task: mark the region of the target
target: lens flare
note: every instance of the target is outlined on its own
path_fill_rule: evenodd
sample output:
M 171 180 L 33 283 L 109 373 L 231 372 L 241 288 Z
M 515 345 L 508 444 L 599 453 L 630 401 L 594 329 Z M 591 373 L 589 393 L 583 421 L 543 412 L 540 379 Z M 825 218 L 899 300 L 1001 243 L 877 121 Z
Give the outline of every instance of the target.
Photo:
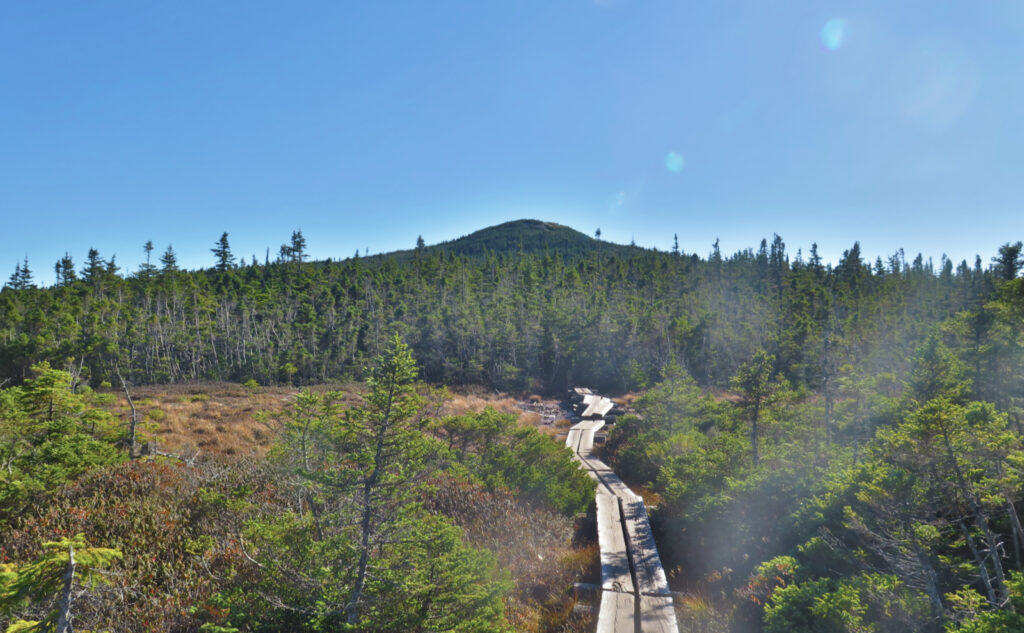
M 667 170 L 673 173 L 679 173 L 685 168 L 685 160 L 682 155 L 674 151 L 670 151 L 665 158 L 665 166 Z
M 821 41 L 826 48 L 830 50 L 837 50 L 842 47 L 846 40 L 847 24 L 846 20 L 839 18 L 834 18 L 827 21 L 820 31 L 820 37 Z

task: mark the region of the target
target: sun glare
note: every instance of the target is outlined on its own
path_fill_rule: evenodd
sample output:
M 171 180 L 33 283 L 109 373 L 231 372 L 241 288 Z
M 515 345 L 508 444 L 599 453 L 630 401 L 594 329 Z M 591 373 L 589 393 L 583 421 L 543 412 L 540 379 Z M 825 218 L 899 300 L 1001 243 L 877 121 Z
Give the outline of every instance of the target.
M 682 155 L 674 151 L 670 151 L 665 158 L 665 166 L 668 171 L 675 173 L 681 172 L 685 166 L 685 160 Z
M 846 40 L 848 26 L 846 20 L 839 18 L 832 18 L 825 23 L 820 32 L 820 37 L 821 41 L 826 48 L 830 50 L 837 50 L 843 46 Z

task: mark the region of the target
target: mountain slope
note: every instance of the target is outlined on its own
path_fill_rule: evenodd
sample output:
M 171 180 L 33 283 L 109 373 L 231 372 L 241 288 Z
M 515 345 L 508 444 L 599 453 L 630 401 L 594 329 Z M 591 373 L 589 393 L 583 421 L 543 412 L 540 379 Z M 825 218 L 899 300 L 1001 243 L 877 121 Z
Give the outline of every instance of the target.
M 597 240 L 569 227 L 555 223 L 531 219 L 522 219 L 485 228 L 455 239 L 424 247 L 423 252 L 427 254 L 441 252 L 468 257 L 478 257 L 490 253 L 532 253 L 557 252 L 567 256 L 587 254 L 593 252 L 628 251 L 636 248 Z M 406 260 L 414 255 L 415 248 L 376 255 L 370 258 Z
M 523 219 L 485 228 L 457 239 L 430 247 L 461 255 L 470 256 L 480 255 L 486 252 L 500 252 L 517 251 L 529 253 L 556 250 L 565 253 L 582 253 L 611 248 L 615 245 L 597 240 L 569 227 L 550 222 L 528 219 Z

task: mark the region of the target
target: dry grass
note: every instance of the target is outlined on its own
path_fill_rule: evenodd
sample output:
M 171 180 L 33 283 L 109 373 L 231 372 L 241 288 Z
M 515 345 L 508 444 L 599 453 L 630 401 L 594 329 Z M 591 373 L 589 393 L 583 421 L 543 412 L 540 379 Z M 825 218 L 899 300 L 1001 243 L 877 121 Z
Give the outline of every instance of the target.
M 469 394 L 453 393 L 451 398 L 447 401 L 442 409 L 442 415 L 462 415 L 481 412 L 488 406 L 502 413 L 520 414 L 521 410 L 516 399 L 506 394 Z
M 569 421 L 558 421 L 553 425 L 545 421 L 545 417 L 536 409 L 545 407 L 549 410 L 558 409 L 559 405 L 557 400 L 545 399 L 535 394 L 516 397 L 507 393 L 499 392 L 488 392 L 482 389 L 470 387 L 454 389 L 451 397 L 441 409 L 441 415 L 462 415 L 481 412 L 488 406 L 502 413 L 517 415 L 517 423 L 521 426 L 533 427 L 550 436 L 556 436 L 559 429 L 569 426 Z M 533 407 L 534 410 L 526 410 L 524 406 Z
M 198 450 L 205 454 L 236 455 L 264 455 L 276 440 L 277 431 L 273 416 L 283 411 L 299 389 L 292 387 L 262 387 L 257 390 L 250 390 L 238 384 L 221 382 L 202 382 L 137 387 L 131 390 L 141 421 L 140 436 L 143 441 L 155 441 L 160 450 L 178 453 L 190 453 Z M 520 403 L 527 401 L 538 404 L 544 401 L 538 396 L 530 396 L 520 400 L 506 393 L 493 393 L 475 387 L 456 390 L 440 409 L 440 415 L 460 415 L 479 412 L 490 406 L 499 412 L 517 415 L 519 425 L 534 427 L 554 437 L 559 430 L 545 423 L 541 414 L 521 409 Z M 342 391 L 347 402 L 355 404 L 363 387 L 356 383 L 343 385 L 324 385 L 313 387 L 314 391 Z M 115 412 L 127 420 L 131 412 L 123 393 L 119 393 Z
M 534 428 L 542 434 L 554 439 L 564 441 L 566 436 L 566 433 L 550 425 L 539 425 Z
M 576 598 L 571 588 L 574 582 L 600 582 L 600 562 L 598 546 L 591 534 L 586 542 L 574 547 L 573 540 L 580 527 L 574 526 L 572 520 L 519 502 L 507 491 L 487 491 L 477 485 L 447 477 L 438 477 L 433 493 L 426 499 L 428 508 L 449 517 L 464 530 L 467 541 L 476 546 L 485 548 L 495 553 L 502 569 L 509 571 L 516 586 L 506 601 L 506 613 L 515 630 L 525 633 L 548 633 L 586 629 L 573 629 L 570 625 L 578 620 L 574 614 Z
M 720 388 L 712 387 L 705 390 L 712 396 L 712 397 L 721 402 L 727 402 L 734 403 L 738 402 L 740 398 L 739 394 Z
M 689 593 L 675 599 L 677 622 L 681 631 L 690 631 L 694 633 L 727 633 L 733 630 L 734 613 L 732 608 L 701 593 Z
M 620 396 L 612 398 L 613 402 L 617 405 L 621 407 L 632 407 L 633 402 L 642 394 L 637 393 L 633 392 L 629 392 Z
M 252 393 L 237 385 L 215 383 L 189 386 L 154 386 L 137 389 L 133 395 L 139 413 L 144 421 L 143 430 L 148 439 L 156 442 L 161 449 L 176 452 L 188 452 L 197 448 L 205 453 L 232 455 L 263 455 L 275 440 L 276 432 L 272 422 L 258 420 L 256 413 L 260 411 L 278 412 L 283 409 L 292 396 L 290 390 L 271 388 Z M 118 403 L 127 416 L 128 406 L 123 396 Z
M 574 528 L 570 519 L 519 504 L 507 493 L 489 493 L 449 482 L 431 503 L 461 524 L 470 542 L 495 552 L 503 569 L 509 570 L 517 585 L 507 603 L 508 613 L 517 630 L 531 633 L 580 632 L 592 630 L 591 615 L 585 610 L 576 609 L 577 600 L 570 587 L 576 581 L 599 582 L 600 566 L 598 546 L 592 541 L 573 547 Z M 283 412 L 299 390 L 291 387 L 264 387 L 252 390 L 234 383 L 196 383 L 188 384 L 145 386 L 131 389 L 140 419 L 142 440 L 155 442 L 160 450 L 188 455 L 197 449 L 206 455 L 263 456 L 279 437 L 274 415 Z M 565 418 L 550 423 L 559 403 L 536 396 L 514 397 L 508 394 L 466 390 L 457 392 L 440 408 L 439 415 L 458 415 L 482 411 L 486 407 L 517 416 L 519 423 L 551 435 L 563 434 L 570 424 Z M 345 404 L 357 404 L 362 384 L 313 387 L 314 391 L 341 390 L 345 395 Z M 125 420 L 131 413 L 123 392 L 114 406 L 117 414 Z M 524 410 L 521 405 L 529 406 L 535 410 Z
M 657 492 L 642 484 L 631 483 L 629 485 L 632 491 L 643 499 L 645 505 L 649 508 L 656 506 L 661 503 L 662 497 Z
M 538 413 L 530 411 L 525 411 L 519 414 L 519 424 L 523 426 L 538 426 L 542 424 L 543 420 L 543 416 Z
M 140 440 L 155 442 L 160 450 L 178 453 L 190 453 L 198 450 L 205 454 L 234 455 L 264 455 L 276 440 L 277 430 L 272 416 L 285 408 L 299 390 L 289 387 L 263 387 L 253 391 L 234 383 L 210 382 L 137 387 L 131 391 L 141 421 Z M 124 420 L 130 416 L 130 409 L 122 392 L 116 405 L 117 412 Z M 347 394 L 356 393 L 355 386 L 348 385 L 341 388 Z M 336 385 L 330 385 L 332 391 L 340 388 Z M 318 389 L 327 391 L 327 386 Z

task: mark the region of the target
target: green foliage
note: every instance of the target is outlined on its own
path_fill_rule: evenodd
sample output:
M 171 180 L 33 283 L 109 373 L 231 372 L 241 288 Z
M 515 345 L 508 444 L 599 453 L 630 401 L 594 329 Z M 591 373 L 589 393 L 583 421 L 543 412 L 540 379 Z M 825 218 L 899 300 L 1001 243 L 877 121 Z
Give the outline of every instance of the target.
M 964 587 L 958 591 L 947 594 L 946 599 L 953 613 L 953 619 L 946 624 L 945 630 L 950 633 L 954 632 L 971 633 L 1012 633 L 1024 629 L 1024 574 L 1017 572 L 1008 579 L 1007 583 L 1011 591 L 1010 600 L 1013 610 L 1004 609 L 993 611 L 988 609 L 985 598 L 971 587 Z
M 798 387 L 818 388 L 832 376 L 831 368 L 855 360 L 861 369 L 902 374 L 909 355 L 939 321 L 961 310 L 979 308 L 993 288 L 992 274 L 962 266 L 945 276 L 891 257 L 888 266 L 867 267 L 853 248 L 833 271 L 816 261 L 791 260 L 780 237 L 757 253 L 747 249 L 726 257 L 718 251 L 706 260 L 597 241 L 565 227 L 529 220 L 493 227 L 450 243 L 375 257 L 332 262 L 305 262 L 289 253 L 286 261 L 236 268 L 224 235 L 215 247 L 216 269 L 180 272 L 171 248 L 164 254 L 162 270 L 120 278 L 97 253 L 90 254 L 81 279 L 63 275 L 55 288 L 0 291 L 0 378 L 22 379 L 31 365 L 44 359 L 61 366 L 71 356 L 88 369 L 91 385 L 106 380 L 117 385 L 116 367 L 134 384 L 205 379 L 305 384 L 360 377 L 363 366 L 387 346 L 389 332 L 401 331 L 419 360 L 424 379 L 441 383 L 482 383 L 505 389 L 560 389 L 575 383 L 618 392 L 657 383 L 674 359 L 702 386 L 726 387 L 741 365 L 759 350 L 776 357 L 773 370 Z M 301 246 L 297 231 L 289 250 Z
M 666 370 L 667 378 L 650 389 L 633 404 L 642 414 L 644 419 L 628 416 L 619 420 L 610 433 L 604 451 L 606 457 L 626 479 L 647 484 L 656 480 L 660 469 L 672 460 L 685 460 L 696 451 L 703 453 L 697 459 L 705 464 L 708 471 L 714 471 L 709 463 L 713 459 L 700 449 L 709 444 L 704 433 L 712 429 L 718 430 L 733 428 L 733 413 L 729 407 L 717 401 L 699 388 L 690 376 L 675 364 Z
M 0 519 L 16 515 L 34 496 L 55 488 L 95 467 L 120 461 L 125 457 L 115 448 L 121 432 L 116 419 L 98 404 L 99 399 L 89 391 L 73 393 L 71 377 L 67 372 L 51 369 L 48 364 L 42 363 L 33 367 L 34 376 L 20 386 L 0 390 L 0 464 Z
M 499 413 L 489 407 L 479 413 L 445 418 L 437 426 L 458 464 L 473 477 L 485 483 L 489 489 L 507 488 L 515 491 L 525 499 L 568 515 L 584 510 L 593 499 L 594 483 L 571 458 L 571 453 L 562 445 L 532 428 L 515 428 L 515 416 Z
M 462 541 L 460 531 L 443 520 L 413 510 L 396 518 L 395 533 L 403 534 L 401 539 L 381 544 L 374 558 L 374 574 L 364 588 L 362 613 L 358 624 L 350 630 L 453 631 L 505 631 L 502 597 L 511 589 L 508 577 L 497 570 L 493 555 L 467 546 Z M 261 565 L 253 582 L 224 594 L 213 602 L 231 611 L 230 624 L 252 631 L 329 631 L 347 627 L 344 606 L 356 580 L 352 572 L 358 564 L 357 535 L 331 532 L 326 538 L 318 539 L 311 516 L 285 515 L 275 519 L 249 523 L 245 535 L 247 546 Z
M 760 458 L 759 442 L 763 415 L 767 409 L 786 397 L 789 391 L 789 386 L 783 375 L 772 376 L 775 355 L 767 354 L 764 350 L 758 350 L 750 361 L 741 365 L 736 374 L 729 383 L 732 389 L 737 392 L 739 399 L 737 403 L 750 425 L 750 433 L 753 463 L 757 465 Z
M 75 560 L 73 581 L 79 586 L 92 587 L 98 582 L 107 583 L 107 578 L 98 572 L 110 566 L 114 560 L 122 558 L 121 552 L 115 549 L 89 546 L 81 533 L 73 537 L 42 543 L 43 554 L 35 560 L 20 566 L 8 564 L 0 565 L 0 614 L 7 615 L 24 611 L 26 607 L 38 605 L 46 615 L 43 620 L 15 620 L 6 631 L 52 630 L 56 625 L 58 614 L 55 604 L 67 580 L 67 570 L 72 552 Z
M 425 401 L 416 390 L 416 367 L 408 347 L 396 336 L 366 379 L 368 390 L 361 405 L 341 411 L 336 394 L 302 391 L 282 416 L 282 444 L 274 453 L 277 463 L 297 476 L 282 480 L 302 501 L 300 507 L 245 522 L 242 550 L 255 566 L 248 568 L 243 582 L 233 583 L 211 599 L 210 608 L 230 612 L 230 618 L 212 623 L 252 630 L 364 630 L 505 631 L 503 598 L 511 588 L 508 578 L 497 571 L 494 556 L 465 545 L 457 528 L 423 509 L 427 478 L 442 466 L 443 447 L 425 432 L 430 425 L 421 414 Z
M 953 352 L 940 341 L 938 336 L 931 335 L 917 351 L 913 360 L 913 367 L 908 380 L 909 391 L 908 395 L 918 404 L 939 398 L 944 398 L 954 402 L 962 402 L 970 390 L 970 382 L 966 374 L 966 368 Z
M 998 284 L 998 295 L 965 282 L 970 270 L 961 266 L 960 296 L 972 307 L 930 330 L 919 319 L 913 325 L 920 337 L 912 346 L 906 328 L 899 355 L 866 341 L 854 314 L 878 285 L 928 278 L 924 265 L 899 266 L 900 278 L 875 279 L 853 250 L 833 273 L 813 266 L 791 271 L 792 282 L 805 276 L 828 279 L 834 298 L 820 304 L 813 285 L 804 288 L 808 320 L 803 323 L 804 353 L 788 346 L 766 347 L 737 370 L 729 397 L 719 399 L 677 377 L 660 383 L 636 401 L 641 416 L 624 418 L 610 436 L 605 450 L 619 471 L 652 485 L 662 499 L 653 515 L 663 560 L 679 574 L 682 586 L 701 588 L 709 617 L 726 617 L 734 630 L 797 631 L 1017 630 L 1024 542 L 1019 509 L 1024 500 L 1024 442 L 1020 436 L 1024 367 L 1024 286 L 1016 279 Z M 811 359 L 806 344 L 822 345 L 818 380 L 791 362 Z M 787 387 L 788 378 L 800 379 L 795 390 Z M 695 620 L 692 628 L 712 625 Z
M 928 602 L 907 589 L 896 577 L 878 574 L 861 574 L 838 582 L 819 580 L 790 585 L 776 590 L 765 610 L 765 633 L 899 633 L 930 628 Z

